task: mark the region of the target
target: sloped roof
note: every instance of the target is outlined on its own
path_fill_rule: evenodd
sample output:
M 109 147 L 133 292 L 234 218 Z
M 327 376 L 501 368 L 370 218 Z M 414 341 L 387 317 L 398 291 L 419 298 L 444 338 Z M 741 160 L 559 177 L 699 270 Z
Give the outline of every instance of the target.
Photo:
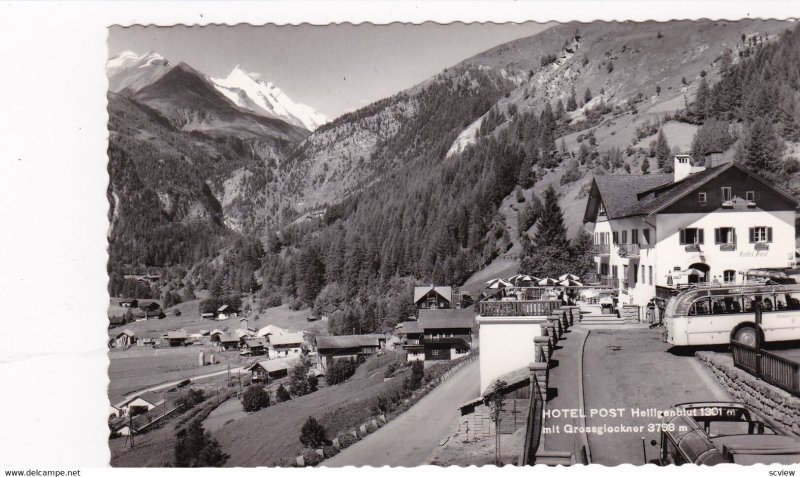
M 466 328 L 472 328 L 475 323 L 474 311 L 470 309 L 421 309 L 419 312 L 418 324 L 425 330 L 431 329 Z
M 625 217 L 638 214 L 640 205 L 637 194 L 671 183 L 673 179 L 673 174 L 626 175 L 618 174 L 607 174 L 594 177 L 589 200 L 583 222 L 594 222 L 600 200 L 605 208 L 608 219 Z
M 246 340 L 245 341 L 245 345 L 250 348 L 255 347 L 262 347 L 266 346 L 266 343 L 261 339 L 248 339 Z
M 186 331 L 169 331 L 167 335 L 168 339 L 186 339 L 188 336 Z
M 422 333 L 423 331 L 420 325 L 417 321 L 404 321 L 400 330 L 400 334 L 415 334 Z
M 304 340 L 302 335 L 298 333 L 289 333 L 281 335 L 273 335 L 269 337 L 270 345 L 274 346 L 279 345 L 302 344 Z
M 355 335 L 333 336 L 317 336 L 316 341 L 318 350 L 329 349 L 342 349 L 362 347 L 380 346 L 380 341 L 386 339 L 385 335 L 373 334 Z
M 164 401 L 164 396 L 161 394 L 154 391 L 147 391 L 143 393 L 129 398 L 128 398 L 117 406 L 119 408 L 123 407 L 128 404 L 137 399 L 141 399 L 153 405 L 158 405 Z
M 231 334 L 220 334 L 219 336 L 219 340 L 221 343 L 228 342 L 237 342 L 241 339 L 239 337 Z
M 130 337 L 135 337 L 135 333 L 130 330 L 126 328 L 115 336 L 119 337 L 123 335 L 126 335 Z
M 269 335 L 279 335 L 286 334 L 287 330 L 271 324 L 259 329 L 257 333 L 257 336 L 261 337 Z
M 299 362 L 299 358 L 293 357 L 291 358 L 277 359 L 265 360 L 259 361 L 253 364 L 249 369 L 251 369 L 257 365 L 259 366 L 269 373 L 273 373 L 278 371 L 287 370 Z
M 416 303 L 425 296 L 431 291 L 433 291 L 449 301 L 452 301 L 452 288 L 448 286 L 428 286 L 424 287 L 415 287 L 414 292 L 414 302 Z

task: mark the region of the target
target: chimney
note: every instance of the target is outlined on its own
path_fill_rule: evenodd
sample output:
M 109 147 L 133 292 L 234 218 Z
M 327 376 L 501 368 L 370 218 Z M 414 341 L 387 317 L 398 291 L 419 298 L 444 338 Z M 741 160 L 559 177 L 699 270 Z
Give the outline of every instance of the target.
M 705 170 L 705 167 L 701 166 L 692 166 L 692 159 L 690 155 L 682 154 L 674 156 L 674 182 L 680 181 L 692 174 Z

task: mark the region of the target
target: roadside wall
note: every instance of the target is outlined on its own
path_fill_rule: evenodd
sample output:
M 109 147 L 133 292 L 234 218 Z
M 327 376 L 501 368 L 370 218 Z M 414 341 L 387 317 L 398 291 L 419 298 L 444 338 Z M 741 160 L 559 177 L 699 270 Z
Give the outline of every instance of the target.
M 714 376 L 732 398 L 736 401 L 748 404 L 786 429 L 796 433 L 800 434 L 800 398 L 758 379 L 745 371 L 734 367 L 732 357 L 706 351 L 699 351 L 695 355 L 710 368 Z

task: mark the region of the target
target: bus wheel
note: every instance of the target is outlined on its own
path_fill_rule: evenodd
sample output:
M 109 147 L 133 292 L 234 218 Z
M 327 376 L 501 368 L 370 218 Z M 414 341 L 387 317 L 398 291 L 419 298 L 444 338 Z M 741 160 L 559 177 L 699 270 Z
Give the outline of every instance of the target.
M 749 326 L 744 326 L 736 331 L 734 335 L 734 340 L 746 345 L 751 346 L 756 346 L 756 332 L 754 328 Z

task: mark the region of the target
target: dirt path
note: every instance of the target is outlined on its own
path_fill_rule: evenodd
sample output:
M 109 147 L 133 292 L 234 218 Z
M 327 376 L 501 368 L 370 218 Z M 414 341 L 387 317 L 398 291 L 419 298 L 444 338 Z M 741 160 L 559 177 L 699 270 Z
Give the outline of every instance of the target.
M 363 440 L 358 442 L 322 464 L 329 467 L 358 466 L 415 466 L 424 464 L 435 450 L 442 438 L 454 430 L 459 416 L 458 405 L 479 395 L 479 366 L 477 360 L 466 365 L 449 379 L 440 385 L 403 414 Z

